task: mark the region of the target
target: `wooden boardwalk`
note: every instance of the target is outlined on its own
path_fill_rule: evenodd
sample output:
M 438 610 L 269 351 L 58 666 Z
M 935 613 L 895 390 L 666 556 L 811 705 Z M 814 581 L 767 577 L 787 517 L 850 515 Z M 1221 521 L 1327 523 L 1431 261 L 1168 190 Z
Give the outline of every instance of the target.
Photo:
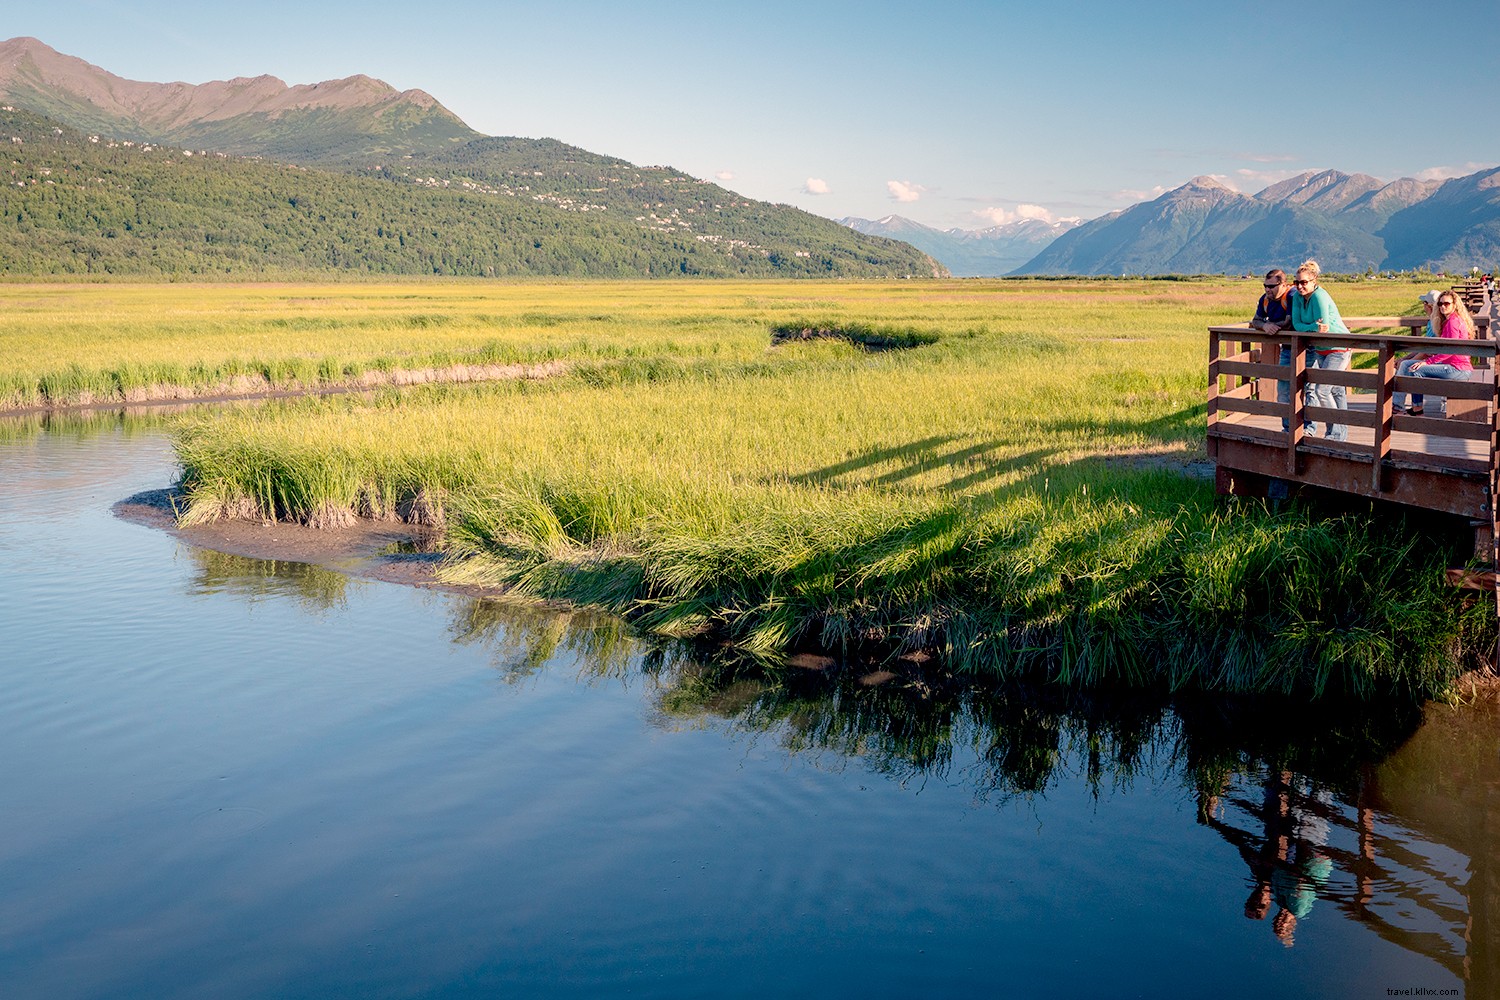
M 1442 340 L 1442 353 L 1470 355 L 1476 368 L 1472 381 L 1446 381 L 1395 375 L 1402 354 L 1433 349 L 1433 340 L 1410 333 L 1426 325 L 1426 317 L 1350 318 L 1351 334 L 1266 333 L 1243 326 L 1209 328 L 1208 454 L 1215 463 L 1220 492 L 1264 496 L 1278 489 L 1311 486 L 1462 516 L 1484 526 L 1486 538 L 1493 527 L 1497 445 L 1500 440 L 1494 361 L 1497 352 L 1485 317 L 1480 317 L 1480 340 Z M 1354 365 L 1348 372 L 1305 368 L 1304 351 L 1311 344 L 1350 347 Z M 1348 394 L 1349 410 L 1307 406 L 1302 389 L 1309 384 L 1342 385 Z M 1395 413 L 1391 397 L 1397 392 L 1422 392 L 1431 400 L 1423 417 Z M 1322 436 L 1329 421 L 1347 426 L 1347 440 L 1340 442 Z M 1291 401 L 1277 403 L 1277 380 L 1292 383 Z M 1292 347 L 1292 363 L 1284 367 L 1276 363 L 1282 344 Z M 1315 421 L 1317 434 L 1304 433 L 1304 419 Z

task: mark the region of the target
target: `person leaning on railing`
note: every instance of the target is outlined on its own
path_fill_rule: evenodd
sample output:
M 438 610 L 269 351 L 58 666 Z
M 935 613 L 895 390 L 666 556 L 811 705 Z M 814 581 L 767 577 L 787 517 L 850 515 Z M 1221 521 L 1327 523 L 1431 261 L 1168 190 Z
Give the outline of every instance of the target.
M 1294 331 L 1312 333 L 1349 333 L 1331 296 L 1319 286 L 1320 266 L 1312 259 L 1298 266 L 1293 284 L 1297 293 L 1291 297 L 1291 315 Z M 1312 344 L 1306 351 L 1306 368 L 1339 371 L 1349 370 L 1351 349 Z M 1308 382 L 1305 391 L 1305 404 L 1337 409 L 1347 409 L 1345 386 Z M 1328 440 L 1342 441 L 1347 439 L 1347 425 L 1328 423 L 1324 434 Z
M 1445 339 L 1475 339 L 1475 324 L 1462 298 L 1450 290 L 1438 295 L 1435 322 L 1438 327 L 1438 337 Z M 1409 368 L 1408 373 L 1417 377 L 1450 380 L 1465 380 L 1469 378 L 1473 367 L 1471 358 L 1466 355 L 1429 353 L 1416 365 Z M 1412 393 L 1412 406 L 1406 411 L 1412 415 L 1423 415 L 1423 395 Z
M 1287 280 L 1283 269 L 1274 268 L 1266 273 L 1263 284 L 1265 291 L 1258 301 L 1255 315 L 1250 323 L 1251 327 L 1272 335 L 1291 328 L 1290 305 L 1292 286 Z M 1284 404 L 1290 401 L 1290 381 L 1277 380 L 1277 401 Z M 1285 367 L 1291 363 L 1291 346 L 1283 343 L 1280 348 L 1278 365 Z M 1305 429 L 1309 434 L 1313 429 L 1313 424 L 1308 420 L 1305 424 Z M 1288 421 L 1283 417 L 1282 426 L 1283 431 L 1288 430 Z

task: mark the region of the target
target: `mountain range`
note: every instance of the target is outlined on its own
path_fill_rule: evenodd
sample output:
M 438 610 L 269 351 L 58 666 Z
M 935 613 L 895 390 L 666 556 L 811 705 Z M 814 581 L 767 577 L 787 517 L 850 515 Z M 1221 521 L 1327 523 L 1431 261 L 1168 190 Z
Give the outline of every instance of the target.
M 0 98 L 12 148 L 10 178 L 0 191 L 0 273 L 100 271 L 240 274 L 305 266 L 396 273 L 525 274 L 660 274 L 845 276 L 1253 273 L 1314 257 L 1332 271 L 1490 267 L 1500 258 L 1500 168 L 1445 181 L 1404 178 L 1388 183 L 1360 173 L 1307 172 L 1247 196 L 1203 176 L 1159 197 L 1081 224 L 1027 220 L 982 230 L 940 230 L 901 218 L 828 220 L 788 206 L 760 202 L 667 167 L 640 166 L 553 140 L 480 135 L 423 90 L 400 91 L 367 75 L 292 87 L 270 75 L 194 84 L 132 82 L 27 37 L 0 42 Z M 177 149 L 181 169 L 165 170 L 160 148 Z M 304 212 L 312 188 L 327 211 Z
M 0 273 L 148 273 L 241 275 L 309 269 L 442 274 L 662 274 L 902 277 L 944 275 L 946 269 L 906 243 L 864 235 L 793 207 L 756 201 L 667 167 L 642 167 L 553 140 L 481 136 L 422 90 L 399 91 L 366 75 L 295 87 L 267 75 L 204 84 L 128 81 L 29 37 L 0 41 L 0 142 L 11 141 L 10 178 L 0 189 Z
M 1246 196 L 1209 177 L 1199 177 L 1154 199 L 1085 223 L 1061 235 L 1013 274 L 1078 274 L 1261 273 L 1273 266 L 1291 267 L 1310 257 L 1329 271 L 1434 269 L 1456 271 L 1500 261 L 1500 167 L 1445 181 L 1404 178 L 1388 183 L 1369 176 L 1329 170 L 1303 173 Z
M 1025 219 L 976 230 L 953 229 L 940 230 L 897 215 L 889 215 L 876 221 L 850 217 L 837 220 L 842 224 L 863 233 L 907 242 L 940 262 L 956 277 L 1002 276 L 1022 267 L 1060 236 L 1080 224 L 1077 220 L 1050 222 L 1037 219 Z

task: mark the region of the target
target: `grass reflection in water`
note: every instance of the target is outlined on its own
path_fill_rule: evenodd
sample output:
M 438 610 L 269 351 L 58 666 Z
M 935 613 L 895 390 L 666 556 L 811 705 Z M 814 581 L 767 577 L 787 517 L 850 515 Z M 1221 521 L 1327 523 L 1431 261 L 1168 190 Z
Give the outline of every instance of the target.
M 252 595 L 277 594 L 293 596 L 308 610 L 323 611 L 343 605 L 353 579 L 344 573 L 307 563 L 246 557 L 193 547 L 188 547 L 198 569 L 188 593 L 197 594 L 231 593 Z
M 1430 842 L 1389 804 L 1399 798 L 1411 748 L 1424 746 L 1423 710 L 1405 701 L 1342 711 L 1277 699 L 1149 696 L 1109 690 L 1082 691 L 1051 686 L 979 684 L 927 671 L 918 663 L 851 664 L 820 656 L 793 657 L 785 667 L 726 657 L 690 645 L 630 638 L 621 623 L 608 617 L 554 614 L 538 608 L 479 601 L 465 605 L 454 628 L 459 641 L 494 643 L 507 676 L 527 676 L 561 650 L 581 656 L 590 677 L 650 681 L 657 724 L 666 729 L 720 727 L 730 735 L 771 736 L 784 751 L 832 768 L 857 766 L 905 785 L 934 780 L 968 787 L 976 803 L 1004 807 L 1082 781 L 1095 798 L 1129 791 L 1136 783 L 1179 788 L 1198 826 L 1222 839 L 1245 864 L 1228 876 L 1242 883 L 1244 915 L 1291 948 L 1299 925 L 1318 906 L 1333 908 L 1389 942 L 1432 960 L 1462 980 L 1500 984 L 1491 936 L 1475 934 L 1472 914 L 1494 910 L 1500 894 L 1453 868 L 1448 850 L 1460 850 L 1477 870 L 1496 867 L 1489 841 L 1441 836 Z

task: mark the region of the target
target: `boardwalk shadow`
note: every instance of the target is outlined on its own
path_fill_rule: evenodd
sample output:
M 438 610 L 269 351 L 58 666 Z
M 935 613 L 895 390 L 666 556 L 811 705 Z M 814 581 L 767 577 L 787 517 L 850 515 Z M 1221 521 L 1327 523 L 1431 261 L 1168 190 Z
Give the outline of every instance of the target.
M 1041 448 L 1001 458 L 988 457 L 1005 447 L 1002 441 L 991 440 L 958 447 L 958 435 L 931 437 L 908 444 L 872 450 L 842 462 L 790 477 L 789 482 L 799 485 L 856 486 L 890 487 L 900 485 L 932 471 L 953 467 L 967 468 L 971 470 L 937 487 L 947 492 L 961 491 L 1030 466 L 1037 465 L 1055 453 L 1057 449 Z M 905 460 L 899 468 L 866 478 L 858 474 L 889 464 L 894 460 Z
M 1041 441 L 1077 441 L 1091 438 L 1142 441 L 1145 449 L 1177 447 L 1202 435 L 1204 408 L 1196 405 L 1168 414 L 1137 421 L 1118 419 L 1095 421 L 1077 417 L 1048 420 L 1027 428 L 1023 438 L 1006 441 L 997 437 L 965 444 L 963 435 L 936 435 L 907 443 L 872 449 L 837 463 L 790 476 L 787 481 L 795 485 L 895 487 L 910 483 L 924 475 L 947 468 L 953 470 L 953 478 L 925 489 L 950 493 L 965 493 L 1028 469 L 1032 471 L 1009 485 L 1040 482 L 1058 471 L 1048 460 L 1062 452 L 1064 448 L 1050 444 L 1011 454 L 1016 447 Z M 1097 460 L 1091 456 L 1065 465 Z M 876 472 L 894 463 L 900 463 L 897 468 Z M 995 495 L 1006 487 L 995 487 Z
M 958 440 L 958 435 L 937 435 L 913 442 L 869 451 L 842 462 L 789 477 L 789 482 L 796 485 L 809 485 L 826 484 L 845 475 L 867 469 L 901 457 L 928 451 Z
M 1206 408 L 1202 405 L 1194 405 L 1165 415 L 1143 420 L 1118 419 L 1092 420 L 1077 418 L 1052 419 L 1038 425 L 1039 435 L 1094 433 L 1110 436 L 1143 436 L 1164 445 L 1181 443 L 1184 439 L 1204 439 L 1206 424 Z

